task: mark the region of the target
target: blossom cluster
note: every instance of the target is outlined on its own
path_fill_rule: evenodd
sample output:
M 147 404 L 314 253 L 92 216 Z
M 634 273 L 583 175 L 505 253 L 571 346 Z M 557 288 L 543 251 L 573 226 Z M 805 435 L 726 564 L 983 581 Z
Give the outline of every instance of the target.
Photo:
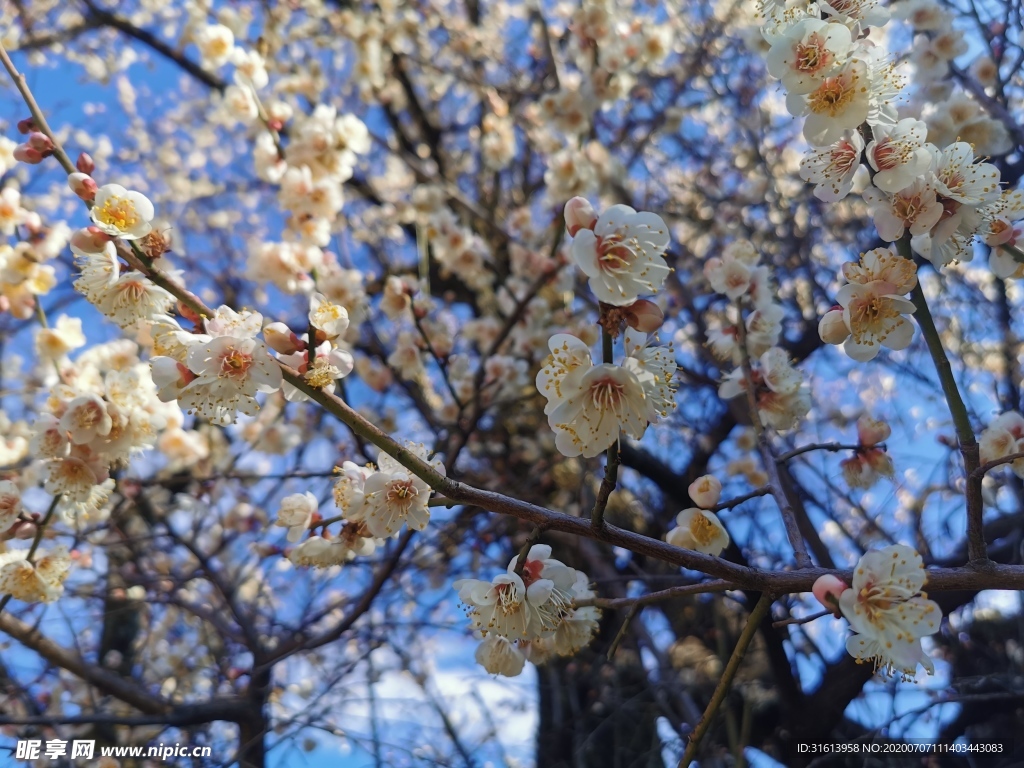
M 862 193 L 880 237 L 890 243 L 908 235 L 912 249 L 938 267 L 973 258 L 972 243 L 976 236 L 992 247 L 1016 241 L 1014 222 L 1024 217 L 1021 192 L 1000 189 L 1000 173 L 993 164 L 978 161 L 975 146 L 966 140 L 941 141 L 945 132 L 910 113 L 901 116 L 895 104 L 904 82 L 869 32 L 888 23 L 890 12 L 876 0 L 816 4 L 795 8 L 770 0 L 763 5 L 767 20 L 761 31 L 770 47 L 766 60 L 769 73 L 779 79 L 787 94 L 786 104 L 793 117 L 806 117 L 802 134 L 811 147 L 801 164 L 801 177 L 815 185 L 814 194 L 827 203 L 841 200 L 852 191 L 861 164 L 868 166 L 870 181 Z M 951 15 L 935 6 L 904 0 L 900 13 L 920 32 L 912 59 L 919 76 L 938 65 L 944 71 L 951 60 L 965 50 L 949 24 Z M 999 276 L 1017 275 L 1021 267 L 1010 254 L 997 248 L 990 265 Z M 987 150 L 1002 154 L 1012 149 L 1012 142 L 997 142 Z M 980 126 L 999 124 L 974 110 L 972 114 Z
M 430 485 L 383 451 L 377 458 L 377 465 L 369 464 L 362 467 L 348 460 L 336 470 L 339 478 L 334 483 L 334 502 L 341 513 L 342 527 L 336 536 L 330 533 L 320 514 L 317 499 L 308 491 L 287 496 L 281 502 L 275 525 L 288 529 L 287 540 L 293 543 L 319 527 L 321 535 L 312 535 L 288 553 L 288 557 L 295 565 L 322 567 L 344 564 L 358 556 L 370 555 L 388 538 L 397 537 L 403 525 L 414 531 L 424 530 L 429 522 Z M 442 475 L 446 472 L 444 465 L 439 459 L 430 460 L 428 449 L 423 444 L 408 444 L 407 449 Z
M 649 213 L 639 213 L 624 205 L 614 206 L 597 218 L 587 201 L 577 198 L 566 204 L 566 226 L 573 237 L 572 258 L 588 278 L 590 287 L 602 304 L 602 324 L 607 335 L 615 336 L 624 321 L 629 326 L 624 335 L 624 358 L 618 366 L 609 359 L 595 365 L 588 345 L 576 336 L 560 333 L 549 338 L 550 355 L 536 377 L 537 388 L 546 399 L 545 413 L 556 436 L 556 446 L 563 455 L 594 457 L 618 441 L 621 433 L 639 440 L 649 424 L 664 419 L 675 406 L 673 377 L 676 367 L 672 348 L 652 347 L 644 329 L 657 330 L 662 314 L 655 304 L 639 296 L 659 290 L 670 271 L 663 257 L 668 241 L 667 228 L 659 216 Z
M 589 643 L 596 631 L 600 612 L 593 606 L 576 607 L 573 601 L 593 598 L 586 575 L 551 558 L 551 546 L 533 544 L 520 565 L 518 556 L 513 558 L 505 571 L 490 580 L 462 579 L 454 583 L 474 627 L 484 638 L 476 653 L 476 659 L 490 673 L 513 677 L 521 673 L 527 660 L 539 665 L 554 656 L 570 656 Z

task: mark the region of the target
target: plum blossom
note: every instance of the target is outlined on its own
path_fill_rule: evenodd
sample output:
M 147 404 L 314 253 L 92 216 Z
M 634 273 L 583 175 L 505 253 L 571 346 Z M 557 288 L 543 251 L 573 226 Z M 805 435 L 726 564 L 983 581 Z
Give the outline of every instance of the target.
M 933 182 L 926 179 L 918 178 L 910 185 L 891 195 L 886 194 L 874 188 L 868 188 L 864 193 L 864 199 L 870 209 L 875 225 L 882 240 L 892 242 L 900 239 L 908 229 L 912 235 L 923 235 L 938 223 L 943 214 L 943 206 L 938 200 Z
M 28 561 L 28 549 L 9 550 L 0 555 L 0 594 L 8 594 L 23 602 L 38 602 L 49 603 L 58 599 L 63 593 L 63 584 L 70 569 L 70 556 L 66 547 L 61 545 L 45 553 L 38 553 L 35 563 Z
M 578 572 L 551 557 L 551 548 L 546 545 L 534 545 L 528 552 L 520 574 L 515 572 L 519 557 L 513 558 L 505 572 L 496 576 L 490 581 L 467 579 L 457 580 L 454 584 L 473 624 L 485 637 L 492 633 L 511 640 L 532 640 L 551 636 L 571 612 Z
M 902 296 L 917 285 L 916 265 L 887 249 L 880 248 L 863 253 L 859 262 L 845 264 L 843 271 L 849 282 L 838 291 L 837 300 L 843 311 L 842 318 L 850 336 L 845 339 L 844 349 L 851 358 L 863 362 L 873 359 L 883 346 L 896 350 L 906 349 L 913 337 L 913 325 L 902 315 L 914 313 L 914 304 Z
M 806 181 L 815 184 L 813 195 L 824 202 L 835 202 L 846 197 L 852 189 L 856 173 L 860 166 L 860 160 L 864 147 L 863 139 L 857 130 L 850 131 L 826 148 L 813 148 L 800 162 L 800 177 Z
M 676 517 L 676 526 L 666 534 L 666 541 L 675 546 L 717 556 L 729 545 L 730 536 L 714 512 L 696 508 L 682 510 Z
M 918 664 L 923 665 L 929 674 L 934 673 L 934 665 L 921 648 L 920 638 L 937 632 L 942 615 L 939 606 L 921 593 L 927 577 L 920 554 L 908 546 L 894 545 L 866 553 L 858 562 L 850 589 L 843 591 L 839 598 L 840 609 L 855 633 L 847 641 L 847 651 L 859 661 L 872 661 L 876 667 L 891 673 L 899 672 L 905 679 L 911 679 L 916 675 Z
M 428 484 L 383 451 L 379 456 L 377 471 L 366 477 L 362 487 L 363 501 L 361 518 L 369 532 L 375 537 L 382 539 L 397 535 L 403 523 L 413 530 L 424 530 L 429 520 L 429 509 L 428 504 L 431 490 Z M 429 453 L 423 444 L 409 444 L 408 449 L 443 475 L 445 471 L 443 462 L 437 459 L 428 462 Z
M 592 229 L 579 229 L 572 243 L 572 256 L 577 265 L 589 279 L 590 288 L 600 301 L 616 306 L 628 306 L 637 300 L 641 294 L 653 294 L 661 288 L 670 270 L 663 257 L 669 241 L 668 228 L 660 217 L 652 213 L 638 212 L 626 205 L 614 205 L 600 216 Z
M 873 184 L 884 192 L 893 194 L 909 186 L 928 171 L 932 163 L 932 155 L 926 144 L 927 124 L 913 118 L 905 118 L 893 126 L 877 125 L 872 129 L 873 139 L 866 147 L 866 156 L 869 163 L 876 172 L 872 180 Z
M 296 542 L 308 531 L 314 515 L 318 513 L 318 503 L 316 498 L 310 491 L 300 493 L 290 494 L 282 499 L 274 525 L 276 526 L 288 528 L 287 538 L 288 542 Z
M 155 212 L 152 202 L 144 195 L 135 191 L 130 191 L 117 184 L 107 184 L 97 190 L 90 214 L 95 224 L 100 230 L 108 235 L 130 240 L 142 238 L 152 230 L 152 222 Z
M 850 30 L 842 24 L 825 22 L 818 19 L 809 18 L 798 21 L 790 27 L 774 42 L 766 58 L 768 73 L 782 81 L 782 85 L 789 93 L 802 94 L 812 92 L 829 73 L 844 61 L 850 50 L 852 41 Z

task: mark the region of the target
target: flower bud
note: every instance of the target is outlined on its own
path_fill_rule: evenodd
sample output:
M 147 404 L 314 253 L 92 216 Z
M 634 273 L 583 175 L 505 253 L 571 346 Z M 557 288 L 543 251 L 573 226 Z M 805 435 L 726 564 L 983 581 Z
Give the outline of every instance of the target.
M 821 319 L 819 323 L 819 334 L 822 341 L 828 344 L 836 345 L 841 344 L 846 341 L 850 334 L 843 317 L 843 310 L 840 308 L 833 308 L 827 312 Z
M 839 614 L 839 597 L 845 590 L 849 588 L 847 584 L 837 577 L 831 574 L 827 574 L 820 577 L 816 580 L 812 588 L 813 595 L 825 608 L 832 611 L 838 616 Z
M 710 509 L 718 503 L 722 488 L 721 483 L 717 478 L 712 475 L 704 475 L 689 485 L 688 492 L 690 497 L 699 508 L 706 509 Z
M 274 322 L 267 325 L 263 331 L 265 342 L 273 350 L 281 354 L 291 354 L 305 349 L 305 344 L 283 322 Z
M 69 186 L 76 195 L 85 202 L 92 202 L 95 198 L 98 189 L 98 185 L 92 177 L 84 173 L 78 172 L 69 175 L 68 180 Z
M 891 436 L 891 428 L 886 422 L 872 418 L 865 413 L 858 419 L 857 424 L 858 438 L 860 445 L 867 447 L 873 446 L 886 440 Z
M 26 135 L 35 130 L 36 126 L 34 118 L 30 117 L 19 121 L 17 124 L 17 129 L 21 134 Z
M 564 209 L 565 224 L 570 236 L 574 236 L 582 229 L 592 229 L 596 223 L 598 218 L 592 205 L 585 198 L 577 196 L 567 202 Z
M 82 152 L 77 159 L 76 164 L 76 168 L 79 172 L 90 175 L 95 171 L 95 163 L 89 154 Z
M 26 144 L 21 144 L 16 147 L 13 153 L 15 160 L 28 164 L 39 164 L 43 158 L 42 153 Z
M 13 532 L 14 538 L 22 540 L 35 538 L 37 527 L 35 523 L 26 521 L 22 521 L 14 525 Z
M 661 327 L 664 321 L 664 314 L 659 306 L 650 300 L 640 299 L 624 309 L 626 325 L 636 330 L 645 333 L 653 333 Z
M 37 131 L 33 131 L 28 135 L 27 144 L 40 152 L 45 156 L 53 152 L 54 146 L 50 138 L 46 135 Z
M 85 253 L 103 253 L 107 243 L 111 241 L 112 237 L 101 231 L 98 227 L 91 226 L 86 228 L 77 230 L 72 236 L 70 242 L 73 251 Z

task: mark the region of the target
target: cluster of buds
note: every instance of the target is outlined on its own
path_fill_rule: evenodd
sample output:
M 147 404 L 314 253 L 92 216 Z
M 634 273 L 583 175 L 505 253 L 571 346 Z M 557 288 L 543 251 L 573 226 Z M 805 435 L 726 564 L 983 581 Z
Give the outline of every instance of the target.
M 80 199 L 89 204 L 93 203 L 99 188 L 92 175 L 95 170 L 95 164 L 90 155 L 83 152 L 79 156 L 76 162 L 76 172 L 70 174 L 68 178 L 69 187 Z
M 39 131 L 33 119 L 28 118 L 18 122 L 17 127 L 20 133 L 27 136 L 26 141 L 16 147 L 13 153 L 15 159 L 26 164 L 37 164 L 54 153 L 55 148 L 51 139 L 45 134 Z

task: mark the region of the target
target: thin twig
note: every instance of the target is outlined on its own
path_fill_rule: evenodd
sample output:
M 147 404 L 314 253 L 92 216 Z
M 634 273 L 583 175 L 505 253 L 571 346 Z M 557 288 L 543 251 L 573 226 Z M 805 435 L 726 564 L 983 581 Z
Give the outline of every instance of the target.
M 596 531 L 600 531 L 604 526 L 604 516 L 611 493 L 615 490 L 620 460 L 618 440 L 617 439 L 607 448 L 606 457 L 605 475 L 599 488 L 592 513 L 590 517 L 592 525 Z M 602 340 L 603 362 L 609 365 L 613 364 L 613 339 L 610 333 L 602 326 Z
M 762 619 L 767 613 L 772 601 L 769 594 L 763 592 L 750 615 L 706 710 L 691 736 L 683 756 L 677 768 L 687 768 L 693 762 L 701 741 L 709 728 L 714 717 L 729 691 L 733 680 Z
M 967 477 L 966 495 L 968 554 L 969 561 L 987 561 L 986 545 L 982 529 L 983 503 L 980 478 L 974 479 L 973 474 L 980 464 L 979 447 L 970 420 L 969 413 L 960 393 L 951 366 L 932 316 L 920 280 L 911 291 L 911 299 L 916 309 L 915 315 L 934 363 L 939 381 L 954 423 Z M 898 252 L 906 259 L 913 260 L 909 233 L 896 242 Z
M 69 175 L 76 172 L 76 168 L 54 135 L 48 124 L 44 115 L 35 100 L 28 86 L 24 76 L 16 68 L 2 44 L 0 44 L 0 60 L 19 91 L 28 108 L 39 131 L 48 137 L 53 144 L 54 150 L 53 154 L 64 169 Z
M 574 602 L 575 607 L 595 606 L 600 608 L 615 609 L 633 606 L 641 607 L 663 601 L 691 595 L 726 591 L 736 589 L 736 585 L 727 580 L 716 580 L 693 584 L 677 586 L 654 592 L 634 598 L 586 598 Z
M 639 609 L 639 605 L 635 603 L 629 607 L 629 608 L 624 618 L 623 622 L 609 648 L 607 654 L 607 660 L 612 660 L 618 647 L 624 638 L 629 626 Z
M 858 451 L 864 447 L 857 444 L 843 444 L 835 442 L 829 442 L 825 443 L 818 443 L 802 446 L 781 454 L 776 459 L 777 462 L 783 463 L 797 456 L 810 452 L 820 450 L 831 452 L 836 452 L 847 450 Z M 877 448 L 884 450 L 884 445 L 871 446 Z

